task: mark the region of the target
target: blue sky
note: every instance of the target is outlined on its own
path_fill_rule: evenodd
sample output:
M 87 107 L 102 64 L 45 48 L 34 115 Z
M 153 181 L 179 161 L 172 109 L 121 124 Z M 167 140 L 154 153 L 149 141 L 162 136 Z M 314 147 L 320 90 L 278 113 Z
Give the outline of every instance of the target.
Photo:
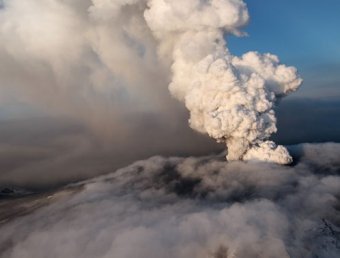
M 249 37 L 241 38 L 232 37 L 228 39 L 229 47 L 234 54 L 238 55 L 251 50 L 255 50 L 263 53 L 268 52 L 278 55 L 283 63 L 296 66 L 304 79 L 304 85 L 296 96 L 317 98 L 340 97 L 340 0 L 277 0 L 246 0 L 251 18 L 249 25 L 245 29 Z

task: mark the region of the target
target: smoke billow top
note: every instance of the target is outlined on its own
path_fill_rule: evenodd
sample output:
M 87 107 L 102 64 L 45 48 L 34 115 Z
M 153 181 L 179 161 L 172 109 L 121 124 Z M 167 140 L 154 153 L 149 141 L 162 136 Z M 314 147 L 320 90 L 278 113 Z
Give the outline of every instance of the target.
M 265 160 L 285 164 L 291 162 L 291 158 L 284 146 L 277 146 L 272 142 L 267 140 L 276 130 L 276 121 L 273 106 L 276 100 L 296 90 L 301 83 L 301 79 L 297 76 L 295 68 L 279 64 L 279 60 L 276 56 L 269 54 L 261 55 L 255 52 L 249 52 L 240 57 L 235 57 L 228 51 L 225 40 L 225 33 L 241 34 L 239 29 L 249 21 L 246 6 L 243 1 L 235 0 L 225 0 L 203 1 L 196 0 L 180 1 L 150 0 L 147 4 L 148 8 L 145 12 L 145 18 L 154 35 L 160 42 L 160 52 L 170 50 L 173 61 L 172 68 L 173 75 L 169 90 L 175 97 L 184 102 L 190 113 L 190 126 L 199 132 L 206 133 L 218 141 L 226 143 L 228 150 L 227 160 Z
M 242 27 L 246 25 L 249 18 L 246 4 L 240 0 L 211 0 L 207 1 L 195 0 L 121 0 L 117 1 L 103 0 L 81 1 L 77 0 L 70 2 L 52 0 L 48 1 L 31 0 L 23 2 L 17 0 L 4 1 L 0 9 L 0 39 L 3 43 L 0 47 L 1 60 L 9 60 L 2 76 L 2 90 L 6 95 L 11 94 L 22 102 L 40 103 L 52 109 L 87 121 L 95 127 L 112 119 L 115 125 L 122 124 L 126 116 L 118 110 L 144 109 L 150 110 L 149 102 L 154 109 L 164 109 L 165 104 L 159 92 L 162 84 L 169 84 L 170 93 L 184 103 L 190 113 L 190 125 L 194 130 L 206 134 L 227 146 L 228 151 L 227 160 L 262 160 L 285 164 L 292 160 L 286 149 L 268 140 L 271 135 L 276 132 L 276 120 L 273 108 L 277 100 L 296 90 L 302 81 L 298 76 L 295 68 L 282 65 L 276 56 L 269 54 L 262 55 L 256 52 L 249 52 L 240 57 L 234 56 L 228 51 L 226 39 L 231 34 L 242 36 Z M 114 115 L 106 116 L 111 111 Z

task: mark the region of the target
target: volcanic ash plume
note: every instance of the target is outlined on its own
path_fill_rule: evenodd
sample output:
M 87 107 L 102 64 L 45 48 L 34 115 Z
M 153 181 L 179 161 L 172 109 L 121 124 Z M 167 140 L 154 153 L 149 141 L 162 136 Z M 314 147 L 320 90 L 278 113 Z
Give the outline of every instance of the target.
M 225 143 L 228 149 L 227 160 L 265 160 L 280 163 L 288 163 L 292 160 L 286 149 L 267 140 L 276 130 L 276 121 L 273 106 L 278 99 L 297 89 L 302 80 L 298 77 L 295 68 L 281 65 L 277 57 L 270 54 L 261 55 L 251 51 L 237 58 L 228 51 L 226 40 L 229 34 L 242 35 L 241 29 L 249 20 L 246 4 L 240 0 L 77 0 L 69 1 L 51 0 L 47 1 L 37 0 L 6 0 L 0 6 L 0 68 L 0 96 L 4 103 L 10 99 L 18 100 L 36 106 L 47 107 L 49 111 L 64 114 L 82 120 L 101 135 L 121 127 L 124 133 L 134 127 L 126 124 L 127 113 L 158 112 L 166 127 L 172 119 L 169 111 L 173 106 L 162 86 L 170 81 L 170 92 L 178 99 L 184 102 L 190 113 L 190 126 L 197 131 L 209 135 L 218 141 Z M 173 72 L 169 76 L 169 64 Z
M 238 35 L 243 35 L 239 29 L 248 22 L 248 13 L 245 3 L 239 0 L 211 0 L 207 1 L 193 0 L 182 1 L 150 0 L 144 15 L 148 25 L 155 36 L 160 42 L 159 52 L 161 56 L 171 56 L 173 60 L 172 67 L 173 77 L 169 87 L 172 94 L 179 100 L 184 102 L 190 113 L 190 126 L 201 133 L 205 133 L 220 142 L 224 142 L 228 149 L 227 160 L 261 160 L 285 164 L 289 163 L 293 160 L 284 146 L 277 146 L 274 142 L 266 140 L 277 130 L 275 114 L 273 108 L 276 101 L 297 89 L 302 81 L 298 76 L 295 68 L 282 65 L 276 55 L 266 54 L 262 55 L 255 52 L 249 52 L 240 57 L 236 57 L 229 53 L 225 39 L 227 33 Z

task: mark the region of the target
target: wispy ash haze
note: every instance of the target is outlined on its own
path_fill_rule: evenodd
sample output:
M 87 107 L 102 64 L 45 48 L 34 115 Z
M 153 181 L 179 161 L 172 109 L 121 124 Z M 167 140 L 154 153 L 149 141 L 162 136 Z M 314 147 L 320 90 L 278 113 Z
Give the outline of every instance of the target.
M 210 152 L 217 146 L 187 129 L 187 116 L 182 105 L 170 97 L 167 87 L 170 81 L 170 64 L 159 59 L 157 55 L 157 43 L 147 26 L 141 8 L 145 8 L 145 2 L 135 3 L 122 2 L 78 1 L 44 1 L 30 0 L 25 2 L 19 1 L 4 1 L 0 10 L 0 96 L 2 111 L 9 106 L 15 106 L 14 111 L 5 112 L 1 121 L 3 155 L 1 159 L 1 183 L 6 184 L 53 184 L 107 172 L 138 159 L 161 153 L 166 154 L 201 154 Z M 118 8 L 125 6 L 120 14 L 115 11 L 116 4 Z
M 8 1 L 4 0 L 0 10 L 0 86 L 2 107 L 17 105 L 23 109 L 32 108 L 55 122 L 62 129 L 67 121 L 71 121 L 83 130 L 81 137 L 65 137 L 60 141 L 73 148 L 66 156 L 56 154 L 50 161 L 34 162 L 34 156 L 30 162 L 33 168 L 28 167 L 26 172 L 16 171 L 10 163 L 1 176 L 1 181 L 6 183 L 33 182 L 35 177 L 40 175 L 48 181 L 64 181 L 106 171 L 107 167 L 84 168 L 76 163 L 89 162 L 90 152 L 97 156 L 103 149 L 103 154 L 112 156 L 116 167 L 138 158 L 142 158 L 159 153 L 181 153 L 200 154 L 221 148 L 208 140 L 184 129 L 183 122 L 187 117 L 182 105 L 169 97 L 168 86 L 172 95 L 183 102 L 189 111 L 189 123 L 192 128 L 228 146 L 228 160 L 249 159 L 259 159 L 288 164 L 292 160 L 286 149 L 267 140 L 276 130 L 276 118 L 273 109 L 277 100 L 297 89 L 301 82 L 295 68 L 281 65 L 275 55 L 250 52 L 236 58 L 228 51 L 226 41 L 228 35 L 243 35 L 242 27 L 247 24 L 249 17 L 245 2 L 237 0 L 202 2 L 194 0 L 186 1 L 146 1 L 142 0 L 120 1 L 64 1 L 16 0 Z M 27 148 L 38 154 L 37 146 L 19 146 L 27 143 L 19 142 L 14 146 L 8 143 L 14 152 L 27 152 Z M 59 170 L 60 178 L 55 173 L 42 171 Z M 74 164 L 64 165 L 75 156 Z M 19 157 L 19 164 L 26 161 Z

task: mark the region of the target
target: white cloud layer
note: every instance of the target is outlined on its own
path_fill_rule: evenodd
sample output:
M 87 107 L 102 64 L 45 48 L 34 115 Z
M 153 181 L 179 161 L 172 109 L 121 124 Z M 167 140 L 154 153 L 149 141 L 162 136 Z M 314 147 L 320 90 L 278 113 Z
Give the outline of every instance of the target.
M 289 147 L 298 162 L 293 166 L 281 166 L 269 163 L 235 162 L 225 163 L 222 155 L 197 158 L 165 158 L 160 156 L 137 162 L 111 174 L 69 186 L 47 197 L 39 197 L 23 204 L 26 208 L 44 201 L 52 203 L 22 217 L 14 218 L 1 226 L 0 247 L 2 257 L 10 258 L 81 257 L 87 258 L 98 257 L 132 258 L 139 257 L 157 258 L 161 257 L 182 258 L 193 257 L 204 258 L 211 257 L 216 258 L 225 257 L 246 258 L 253 257 L 270 258 L 306 257 L 335 258 L 340 256 L 340 218 L 339 214 L 340 198 L 340 144 L 329 143 L 325 144 L 306 144 Z

